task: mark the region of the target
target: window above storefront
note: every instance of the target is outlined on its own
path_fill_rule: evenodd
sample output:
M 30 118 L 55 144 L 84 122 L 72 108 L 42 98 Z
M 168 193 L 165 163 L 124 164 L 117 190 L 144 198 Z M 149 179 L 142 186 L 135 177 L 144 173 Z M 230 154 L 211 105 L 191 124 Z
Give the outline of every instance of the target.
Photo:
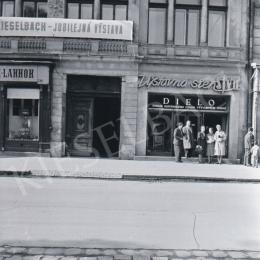
M 48 13 L 48 10 L 47 1 L 41 0 L 42 1 L 32 0 L 24 0 L 22 4 L 22 13 L 23 17 L 33 17 L 46 18 Z
M 8 17 L 13 17 L 14 15 L 14 10 L 15 4 L 14 0 L 9 0 L 7 1 L 1 1 L 0 4 L 0 12 L 1 16 Z
M 94 17 L 94 1 L 92 0 L 69 0 L 67 3 L 67 18 L 74 19 L 93 19 Z
M 102 0 L 101 3 L 101 18 L 104 20 L 128 20 L 128 0 Z

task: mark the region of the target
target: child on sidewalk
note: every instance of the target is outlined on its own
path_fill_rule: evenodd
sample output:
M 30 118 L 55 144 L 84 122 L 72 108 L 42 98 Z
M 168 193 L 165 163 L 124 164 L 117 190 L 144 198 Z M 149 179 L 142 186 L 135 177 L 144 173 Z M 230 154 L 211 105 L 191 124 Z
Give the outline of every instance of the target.
M 251 149 L 251 162 L 252 166 L 258 168 L 258 164 L 259 152 L 259 147 L 257 142 L 256 141 L 254 145 Z

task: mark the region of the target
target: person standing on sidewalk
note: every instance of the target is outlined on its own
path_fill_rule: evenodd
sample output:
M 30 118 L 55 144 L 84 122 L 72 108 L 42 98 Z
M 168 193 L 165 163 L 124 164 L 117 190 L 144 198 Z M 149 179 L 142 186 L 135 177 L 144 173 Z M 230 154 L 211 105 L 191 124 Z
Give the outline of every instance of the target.
M 197 141 L 197 146 L 198 150 L 197 148 L 199 159 L 199 163 L 203 163 L 202 162 L 203 157 L 205 157 L 207 145 L 206 136 L 205 130 L 206 130 L 204 125 L 201 126 L 201 130 L 198 134 Z
M 218 160 L 218 164 L 221 164 L 222 162 L 222 157 L 225 156 L 226 150 L 226 145 L 225 143 L 226 139 L 226 135 L 224 131 L 222 130 L 220 125 L 219 124 L 215 126 L 217 130 L 215 133 L 214 140 L 215 138 L 215 155 L 216 155 Z
M 179 122 L 177 127 L 174 131 L 174 138 L 173 142 L 174 146 L 174 150 L 176 162 L 182 162 L 181 157 L 181 153 L 183 146 L 183 134 L 182 130 L 183 126 L 183 123 Z
M 247 133 L 244 138 L 244 165 L 246 166 L 250 166 L 250 165 L 251 159 L 250 161 L 251 154 L 251 150 L 254 144 L 254 141 L 253 128 L 249 128 Z
M 186 126 L 182 128 L 183 134 L 183 145 L 185 153 L 185 158 L 189 158 L 188 157 L 192 148 L 194 142 L 193 133 L 191 126 L 191 121 L 188 120 L 186 123 Z
M 207 151 L 208 163 L 211 163 L 214 156 L 215 142 L 213 129 L 211 126 L 209 129 L 209 133 L 207 135 Z
M 257 142 L 257 140 L 254 145 L 251 149 L 251 163 L 254 168 L 258 168 L 258 164 L 259 152 L 259 146 Z

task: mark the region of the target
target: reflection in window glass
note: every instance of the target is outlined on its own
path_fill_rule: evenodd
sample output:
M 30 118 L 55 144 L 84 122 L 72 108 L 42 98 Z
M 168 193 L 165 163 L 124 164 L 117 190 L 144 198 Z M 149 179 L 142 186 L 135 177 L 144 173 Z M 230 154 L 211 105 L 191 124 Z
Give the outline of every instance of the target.
M 103 4 L 102 7 L 102 19 L 105 20 L 113 20 L 113 5 Z
M 209 5 L 212 6 L 226 6 L 227 2 L 226 4 L 226 0 L 209 0 Z
M 77 3 L 69 3 L 68 6 L 68 18 L 73 19 L 78 19 L 79 17 L 79 4 Z
M 2 16 L 9 17 L 13 17 L 14 15 L 14 2 L 12 1 L 3 1 L 2 6 Z
M 225 12 L 223 11 L 209 11 L 208 37 L 208 45 L 210 46 L 219 47 L 223 47 L 225 43 Z
M 9 140 L 23 140 L 38 141 L 39 133 L 38 100 L 32 99 L 9 99 L 8 102 L 9 113 L 8 118 L 9 121 L 8 130 L 9 128 L 8 137 Z
M 198 45 L 199 41 L 199 16 L 200 12 L 197 10 L 191 10 L 189 11 L 188 24 L 188 39 L 187 44 L 190 45 Z
M 115 10 L 115 20 L 127 20 L 127 6 L 125 5 L 116 5 Z
M 149 8 L 149 35 L 148 42 L 151 44 L 163 44 L 165 43 L 166 33 L 166 9 L 164 8 Z
M 23 5 L 23 16 L 26 17 L 35 17 L 35 6 L 34 2 L 24 2 Z
M 46 18 L 47 16 L 47 3 L 45 2 L 40 2 L 38 3 L 37 4 L 37 17 Z
M 84 19 L 92 19 L 93 17 L 93 5 L 91 4 L 81 4 L 81 18 Z
M 186 43 L 186 10 L 184 9 L 176 9 L 175 18 L 175 44 L 178 45 L 185 45 Z

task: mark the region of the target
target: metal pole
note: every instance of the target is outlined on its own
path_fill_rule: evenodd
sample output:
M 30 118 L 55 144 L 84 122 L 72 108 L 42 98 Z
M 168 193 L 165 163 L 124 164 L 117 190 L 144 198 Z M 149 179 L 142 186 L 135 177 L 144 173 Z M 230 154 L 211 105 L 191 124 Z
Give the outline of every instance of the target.
M 258 69 L 256 66 L 255 69 L 253 83 L 253 92 L 252 109 L 252 126 L 254 130 L 254 134 L 257 141 L 257 111 L 258 93 L 259 89 L 258 84 L 259 84 L 258 75 Z

